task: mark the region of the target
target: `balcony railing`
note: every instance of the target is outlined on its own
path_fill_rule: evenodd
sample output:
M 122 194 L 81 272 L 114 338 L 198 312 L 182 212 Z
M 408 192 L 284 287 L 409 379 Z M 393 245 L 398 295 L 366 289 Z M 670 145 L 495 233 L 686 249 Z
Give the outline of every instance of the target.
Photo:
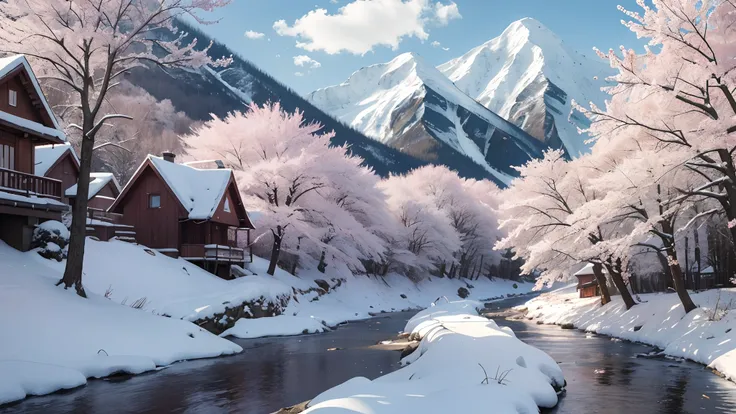
M 49 178 L 37 176 L 8 169 L 0 168 L 0 191 L 3 191 L 26 196 L 35 196 L 55 199 L 60 201 L 62 194 L 62 185 L 61 181 Z
M 244 249 L 240 248 L 213 244 L 209 245 L 199 244 L 181 244 L 180 257 L 189 260 L 216 261 L 223 262 L 235 262 L 242 263 L 245 259 L 245 254 Z

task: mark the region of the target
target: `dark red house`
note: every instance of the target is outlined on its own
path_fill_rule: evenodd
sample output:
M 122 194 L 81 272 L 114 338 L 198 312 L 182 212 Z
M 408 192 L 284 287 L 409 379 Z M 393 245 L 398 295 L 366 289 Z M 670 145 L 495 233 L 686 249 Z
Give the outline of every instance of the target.
M 173 257 L 182 257 L 223 278 L 230 278 L 231 264 L 241 265 L 252 259 L 250 252 L 238 247 L 238 241 L 249 243 L 249 230 L 253 228 L 238 191 L 233 172 L 227 169 L 199 169 L 175 163 L 174 154 L 166 153 L 163 158 L 149 155 L 137 170 L 107 212 L 122 214 L 122 222 L 133 227 L 138 242 Z
M 60 127 L 44 96 L 39 84 L 26 58 L 21 55 L 0 58 L 0 239 L 19 250 L 27 250 L 30 245 L 34 226 L 43 221 L 52 219 L 60 221 L 62 212 L 67 211 L 68 206 L 62 202 L 63 186 L 61 181 L 35 175 L 35 147 L 41 145 L 66 143 L 66 137 Z
M 44 145 L 35 147 L 35 173 L 37 176 L 50 178 L 61 181 L 62 185 L 62 202 L 69 204 L 69 199 L 65 194 L 66 190 L 77 184 L 79 173 L 79 160 L 72 146 L 68 144 L 60 145 Z
M 35 147 L 35 175 L 61 180 L 63 189 L 62 202 L 72 205 L 77 195 L 76 191 L 79 174 L 79 158 L 71 145 L 66 144 L 62 145 L 46 145 Z M 88 199 L 88 208 L 93 210 L 106 211 L 121 191 L 120 186 L 112 173 L 100 172 L 92 172 L 90 176 L 90 181 Z

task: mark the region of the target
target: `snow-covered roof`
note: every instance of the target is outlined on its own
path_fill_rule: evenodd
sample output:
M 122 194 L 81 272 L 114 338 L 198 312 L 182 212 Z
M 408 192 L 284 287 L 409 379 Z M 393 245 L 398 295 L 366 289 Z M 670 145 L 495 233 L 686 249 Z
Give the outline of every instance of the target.
M 24 55 L 14 55 L 0 58 L 0 80 L 17 68 L 22 65 L 25 69 L 40 100 L 53 124 L 54 128 L 48 127 L 36 122 L 32 121 L 4 112 L 0 111 L 0 119 L 38 133 L 44 135 L 55 137 L 63 141 L 67 141 L 66 137 L 47 101 L 38 81 L 29 63 Z
M 107 185 L 112 182 L 119 192 L 120 190 L 120 186 L 113 174 L 106 172 L 94 172 L 90 174 L 90 181 L 88 195 L 88 199 L 92 199 Z M 66 190 L 65 195 L 68 197 L 77 197 L 77 184 L 76 184 Z
M 189 219 L 204 220 L 212 218 L 219 205 L 227 188 L 232 173 L 231 169 L 199 169 L 189 166 L 167 161 L 160 157 L 149 155 L 148 157 L 152 165 L 159 173 L 183 206 L 189 213 Z
M 703 274 L 709 274 L 714 273 L 714 268 L 711 266 L 709 266 L 703 269 L 702 269 L 700 273 Z
M 594 274 L 593 269 L 593 264 L 589 263 L 587 263 L 584 267 L 575 273 L 574 272 L 574 276 L 587 275 L 592 275 Z M 602 270 L 604 274 L 607 274 L 605 267 Z
M 35 147 L 35 175 L 40 176 L 44 176 L 55 163 L 64 155 L 66 151 L 70 151 L 76 162 L 79 166 L 79 158 L 71 145 L 67 144 L 56 144 L 54 145 L 44 145 Z

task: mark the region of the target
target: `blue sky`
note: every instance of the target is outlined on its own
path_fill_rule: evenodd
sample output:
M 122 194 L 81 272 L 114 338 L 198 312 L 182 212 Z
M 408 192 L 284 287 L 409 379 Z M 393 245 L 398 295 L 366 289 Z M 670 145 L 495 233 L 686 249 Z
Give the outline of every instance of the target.
M 356 70 L 367 65 L 389 61 L 398 54 L 411 51 L 419 54 L 432 64 L 439 65 L 497 36 L 512 22 L 524 17 L 534 17 L 559 35 L 569 46 L 586 54 L 591 54 L 593 45 L 605 50 L 623 44 L 632 48 L 642 43 L 619 22 L 625 16 L 615 8 L 619 4 L 634 11 L 638 9 L 634 0 L 454 0 L 310 0 L 234 0 L 231 4 L 213 14 L 222 20 L 217 24 L 202 27 L 205 31 L 298 92 L 306 94 L 318 88 L 340 83 Z M 389 44 L 398 46 L 395 51 Z

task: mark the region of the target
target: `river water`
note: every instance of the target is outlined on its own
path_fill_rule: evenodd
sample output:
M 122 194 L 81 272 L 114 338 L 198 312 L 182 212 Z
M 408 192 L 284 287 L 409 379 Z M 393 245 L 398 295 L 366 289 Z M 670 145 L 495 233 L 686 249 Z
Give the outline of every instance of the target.
M 90 381 L 87 386 L 67 392 L 26 399 L 18 404 L 0 409 L 0 413 L 231 413 L 264 414 L 310 399 L 325 390 L 355 376 L 364 376 L 372 379 L 399 368 L 399 352 L 372 347 L 375 343 L 397 335 L 413 312 L 387 314 L 371 320 L 347 324 L 330 333 L 295 337 L 237 340 L 245 351 L 235 356 L 178 363 L 157 372 L 133 377 Z M 629 414 L 736 413 L 736 384 L 723 380 L 698 364 L 668 360 L 637 358 L 637 354 L 652 351 L 648 347 L 552 326 L 541 326 L 525 321 L 510 321 L 499 319 L 498 323 L 512 328 L 520 339 L 549 353 L 561 366 L 568 382 L 567 393 L 552 413 L 624 413 Z M 519 298 L 492 304 L 494 308 L 512 306 L 524 301 Z

